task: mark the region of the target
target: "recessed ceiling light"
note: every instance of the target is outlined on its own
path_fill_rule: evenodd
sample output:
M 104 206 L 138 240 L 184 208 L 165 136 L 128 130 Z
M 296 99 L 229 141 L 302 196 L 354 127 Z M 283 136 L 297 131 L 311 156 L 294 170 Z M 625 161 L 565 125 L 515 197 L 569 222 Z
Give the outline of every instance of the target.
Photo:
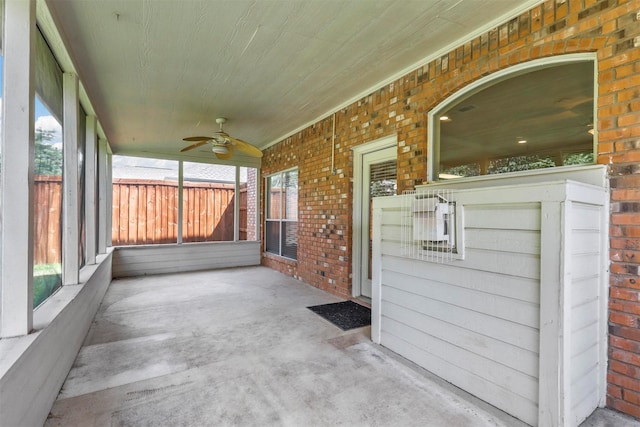
M 441 116 L 440 119 L 442 121 L 448 121 L 449 119 L 449 117 L 445 115 L 443 116 Z
M 526 144 L 527 142 L 527 140 L 521 139 L 520 138 L 517 142 L 519 143 L 517 144 Z

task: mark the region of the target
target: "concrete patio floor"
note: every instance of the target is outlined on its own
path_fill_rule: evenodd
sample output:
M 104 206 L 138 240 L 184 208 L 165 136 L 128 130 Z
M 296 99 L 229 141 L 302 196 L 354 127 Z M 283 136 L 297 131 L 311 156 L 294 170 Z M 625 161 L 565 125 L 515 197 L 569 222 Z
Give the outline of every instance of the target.
M 464 392 L 369 340 L 369 328 L 344 332 L 307 309 L 308 306 L 340 301 L 335 297 L 264 267 L 247 268 L 176 274 L 116 280 L 110 286 L 73 367 L 52 409 L 46 426 L 215 426 L 219 425 L 260 426 L 274 425 L 297 426 L 523 426 L 521 422 Z M 584 426 L 638 426 L 636 422 L 612 411 L 598 410 Z

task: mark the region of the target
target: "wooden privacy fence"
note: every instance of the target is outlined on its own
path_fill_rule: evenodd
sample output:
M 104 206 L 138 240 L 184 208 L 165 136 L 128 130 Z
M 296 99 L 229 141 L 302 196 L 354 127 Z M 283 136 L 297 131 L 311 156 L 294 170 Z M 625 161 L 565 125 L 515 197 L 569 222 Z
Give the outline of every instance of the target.
M 61 249 L 62 245 L 61 226 L 62 192 L 62 180 L 60 176 L 35 176 L 34 182 L 34 264 L 55 264 L 61 262 Z
M 177 242 L 178 198 L 177 182 L 127 179 L 113 179 L 112 232 L 113 245 L 133 245 L 167 243 Z M 220 241 L 233 241 L 234 184 L 186 182 L 183 187 L 183 242 Z M 60 176 L 36 176 L 34 180 L 34 264 L 53 264 L 61 262 L 62 237 L 61 232 L 62 181 Z M 240 240 L 247 240 L 247 185 L 242 183 L 240 193 Z
M 178 184 L 174 181 L 125 179 L 113 179 L 112 231 L 112 245 L 133 245 L 167 243 L 177 242 L 178 225 Z M 185 182 L 183 186 L 183 242 L 230 241 L 234 240 L 234 184 Z M 247 206 L 246 184 L 242 184 L 240 194 L 240 240 L 246 240 Z

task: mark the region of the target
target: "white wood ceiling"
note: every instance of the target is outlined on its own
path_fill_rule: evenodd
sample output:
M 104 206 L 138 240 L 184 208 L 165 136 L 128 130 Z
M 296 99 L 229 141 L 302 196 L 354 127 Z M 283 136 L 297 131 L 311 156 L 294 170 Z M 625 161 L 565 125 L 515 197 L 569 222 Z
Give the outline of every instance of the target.
M 226 131 L 233 136 L 263 147 L 323 117 L 449 48 L 531 7 L 536 0 L 129 0 L 45 0 L 70 51 L 70 55 L 103 126 L 114 153 L 157 153 L 163 156 L 173 156 L 185 145 L 181 140 L 185 136 L 208 135 L 217 129 L 215 117 L 227 117 Z

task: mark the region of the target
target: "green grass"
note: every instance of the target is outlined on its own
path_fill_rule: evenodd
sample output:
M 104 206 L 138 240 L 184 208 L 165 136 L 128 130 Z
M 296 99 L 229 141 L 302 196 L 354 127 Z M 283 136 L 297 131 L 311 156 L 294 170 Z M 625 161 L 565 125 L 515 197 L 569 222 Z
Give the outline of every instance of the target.
M 60 287 L 62 282 L 61 277 L 61 264 L 38 264 L 34 266 L 34 291 L 33 306 L 34 308 L 38 306 L 56 290 Z

